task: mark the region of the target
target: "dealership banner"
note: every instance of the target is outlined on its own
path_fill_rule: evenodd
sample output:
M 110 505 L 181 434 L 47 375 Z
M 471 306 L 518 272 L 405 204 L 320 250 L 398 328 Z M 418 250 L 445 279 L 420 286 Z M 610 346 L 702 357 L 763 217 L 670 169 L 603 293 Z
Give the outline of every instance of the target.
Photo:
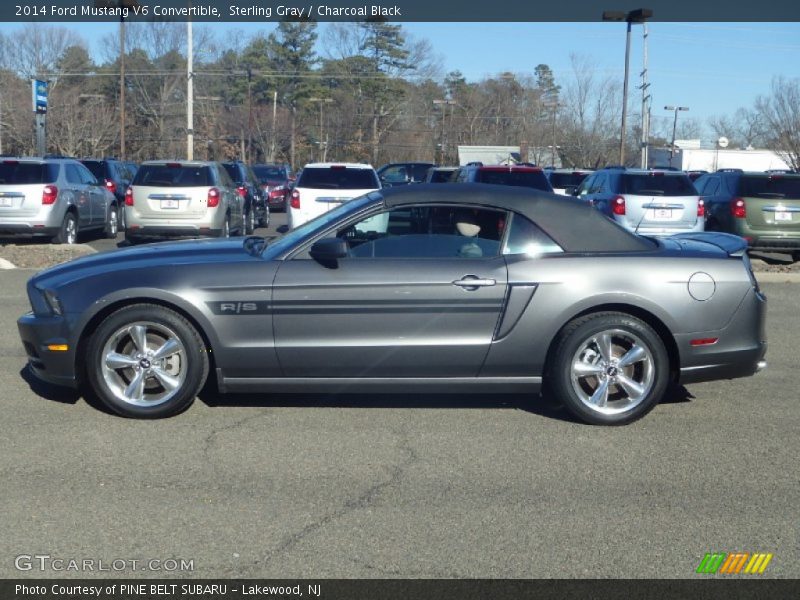
M 375 20 L 429 22 L 513 22 L 600 21 L 604 10 L 629 10 L 641 6 L 625 2 L 600 4 L 597 0 L 569 0 L 565 2 L 512 2 L 502 5 L 476 0 L 463 0 L 457 4 L 424 0 L 289 0 L 285 1 L 243 0 L 3 0 L 0 4 L 0 20 L 23 22 L 50 21 L 72 21 L 163 20 L 212 22 L 227 21 L 254 21 L 277 22 L 287 20 L 312 21 L 354 21 Z M 800 21 L 800 4 L 795 0 L 763 0 L 759 2 L 729 0 L 725 3 L 690 0 L 650 0 L 643 5 L 652 10 L 652 21 L 690 21 L 703 22 L 745 21 L 774 22 Z
M 797 580 L 748 579 L 665 580 L 345 580 L 313 579 L 293 580 L 114 580 L 109 579 L 15 580 L 0 580 L 0 599 L 5 600 L 180 600 L 189 599 L 264 600 L 268 599 L 383 600 L 470 600 L 474 599 L 509 600 L 535 599 L 540 600 L 576 598 L 598 600 L 622 598 L 651 599 L 715 599 L 736 600 L 797 598 L 800 591 Z

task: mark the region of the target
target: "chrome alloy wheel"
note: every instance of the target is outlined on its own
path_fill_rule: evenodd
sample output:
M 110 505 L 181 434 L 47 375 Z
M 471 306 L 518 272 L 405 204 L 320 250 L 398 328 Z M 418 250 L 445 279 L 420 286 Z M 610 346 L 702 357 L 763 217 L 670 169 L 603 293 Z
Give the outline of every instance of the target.
M 64 226 L 64 240 L 66 244 L 75 244 L 77 241 L 77 221 L 73 218 L 67 220 Z
M 638 336 L 620 329 L 609 329 L 593 335 L 581 344 L 573 357 L 571 365 L 571 381 L 573 389 L 582 403 L 593 411 L 606 415 L 618 414 L 632 409 L 641 403 L 653 389 L 656 371 L 652 351 Z
M 153 407 L 169 401 L 182 387 L 186 379 L 187 365 L 186 349 L 175 332 L 161 324 L 150 322 L 135 322 L 120 328 L 111 335 L 102 350 L 101 374 L 109 390 L 119 400 L 136 406 Z

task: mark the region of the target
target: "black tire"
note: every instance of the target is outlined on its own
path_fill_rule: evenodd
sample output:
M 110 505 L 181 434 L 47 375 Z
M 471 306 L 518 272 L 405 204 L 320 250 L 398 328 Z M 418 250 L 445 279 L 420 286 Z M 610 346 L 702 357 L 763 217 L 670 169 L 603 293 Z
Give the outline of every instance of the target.
M 271 217 L 271 212 L 268 206 L 266 206 L 265 209 L 264 215 L 261 219 L 261 227 L 265 228 L 269 226 Z
M 118 231 L 122 232 L 126 231 L 127 225 L 124 204 L 119 207 L 118 213 L 119 217 L 118 222 Z
M 606 425 L 623 425 L 643 417 L 660 401 L 664 394 L 669 380 L 669 358 L 661 337 L 645 322 L 626 313 L 612 312 L 600 312 L 578 318 L 567 324 L 558 335 L 548 363 L 545 382 L 548 390 L 577 418 L 589 424 Z M 627 356 L 627 364 L 617 365 Z M 634 346 L 641 346 L 631 353 Z
M 192 324 L 179 314 L 162 306 L 150 304 L 137 304 L 125 307 L 111 314 L 100 323 L 89 342 L 86 363 L 86 376 L 92 392 L 108 408 L 119 415 L 132 418 L 151 419 L 172 416 L 188 408 L 207 379 L 209 368 L 208 354 L 203 340 Z M 158 358 L 157 349 L 169 347 L 175 351 Z M 118 363 L 109 364 L 108 357 L 114 354 Z M 137 376 L 141 383 L 137 386 Z
M 109 206 L 109 213 L 107 222 L 104 231 L 105 238 L 110 239 L 116 239 L 119 228 L 119 213 L 116 205 Z
M 73 244 L 77 243 L 78 233 L 78 222 L 74 213 L 70 211 L 66 213 L 61 225 L 59 232 L 51 241 L 55 244 Z
M 255 207 L 251 207 L 249 211 L 245 214 L 245 228 L 244 235 L 252 235 L 256 227 Z
M 800 262 L 800 251 L 794 251 L 796 252 L 792 252 L 791 257 L 792 255 L 792 260 L 795 262 Z

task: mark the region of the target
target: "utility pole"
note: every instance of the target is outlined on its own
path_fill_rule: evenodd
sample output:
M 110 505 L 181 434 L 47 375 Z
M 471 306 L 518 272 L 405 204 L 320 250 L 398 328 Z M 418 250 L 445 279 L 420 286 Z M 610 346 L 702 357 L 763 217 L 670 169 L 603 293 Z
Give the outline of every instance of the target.
M 276 142 L 276 123 L 277 101 L 277 91 L 273 91 L 273 102 L 272 125 L 271 147 L 270 150 L 270 162 L 275 162 Z
M 124 16 L 120 16 L 120 111 L 119 115 L 120 121 L 120 160 L 125 160 L 126 156 L 125 125 L 125 71 L 125 29 Z
M 445 121 L 447 114 L 447 106 L 457 104 L 453 99 L 436 99 L 432 101 L 434 105 L 442 106 L 442 121 L 440 143 L 440 157 L 439 164 L 446 164 L 445 160 L 446 158 L 446 150 L 445 152 L 446 144 Z M 451 119 L 451 126 L 452 124 L 452 117 Z M 451 113 L 452 115 L 452 108 Z
M 252 160 L 252 139 L 253 123 L 252 100 L 252 70 L 249 66 L 247 69 L 248 88 L 248 129 L 247 154 L 243 159 L 246 163 Z
M 674 117 L 672 135 L 672 140 L 670 149 L 669 166 L 672 167 L 672 163 L 675 149 L 676 130 L 678 113 L 680 111 L 687 111 L 690 109 L 688 107 L 678 106 L 665 106 L 664 109 L 670 111 L 674 111 Z
M 653 16 L 653 11 L 649 9 L 640 8 L 642 9 L 631 10 L 626 13 L 621 11 L 603 11 L 603 21 L 625 21 L 627 25 L 626 32 L 626 43 L 624 77 L 622 105 L 619 158 L 620 165 L 625 166 L 625 146 L 627 115 L 628 85 L 631 29 L 632 24 L 644 24 L 646 20 Z
M 192 21 L 187 19 L 187 160 L 194 160 L 193 155 L 194 138 L 193 131 L 193 43 Z
M 323 104 L 334 102 L 329 98 L 324 98 L 312 97 L 307 100 L 312 103 L 319 103 L 319 154 L 321 162 L 324 162 L 324 158 L 327 152 L 327 148 L 323 149 L 323 144 L 327 144 L 323 140 Z
M 642 133 L 641 148 L 641 169 L 647 169 L 649 160 L 649 141 L 650 111 L 651 97 L 649 93 L 648 72 L 648 35 L 647 23 L 643 23 L 643 69 L 641 73 L 642 81 L 641 85 L 642 95 L 642 107 L 641 114 L 642 122 L 641 129 Z

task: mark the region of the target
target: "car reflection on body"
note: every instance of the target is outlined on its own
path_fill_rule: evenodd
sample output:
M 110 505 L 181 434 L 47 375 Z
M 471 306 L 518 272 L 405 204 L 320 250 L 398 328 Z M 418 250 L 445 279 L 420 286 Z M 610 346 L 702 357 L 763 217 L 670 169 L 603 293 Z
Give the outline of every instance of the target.
M 19 318 L 19 329 L 33 373 L 52 383 L 90 388 L 110 409 L 128 417 L 151 418 L 173 415 L 188 407 L 209 376 L 221 392 L 518 392 L 534 394 L 544 388 L 581 420 L 597 424 L 624 424 L 645 415 L 662 397 L 670 380 L 685 383 L 752 375 L 765 365 L 765 304 L 739 237 L 703 231 L 655 240 L 634 235 L 583 202 L 529 189 L 481 184 L 422 184 L 372 192 L 335 208 L 274 241 L 257 237 L 165 243 L 82 258 L 37 274 L 27 285 L 33 311 Z

